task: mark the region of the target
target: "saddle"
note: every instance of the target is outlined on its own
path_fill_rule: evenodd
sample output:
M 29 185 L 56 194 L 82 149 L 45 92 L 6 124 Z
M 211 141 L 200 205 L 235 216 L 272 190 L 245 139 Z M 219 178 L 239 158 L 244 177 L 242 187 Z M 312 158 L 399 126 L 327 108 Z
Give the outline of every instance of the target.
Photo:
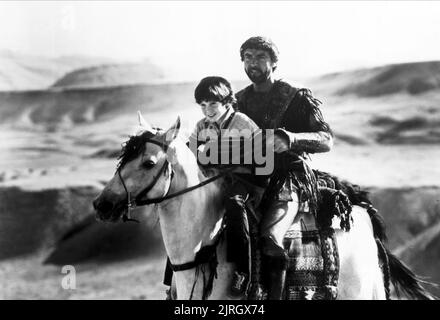
M 341 190 L 336 190 L 330 181 L 319 181 L 320 201 L 316 216 L 311 214 L 306 203 L 300 203 L 300 209 L 294 222 L 286 234 L 283 242 L 288 261 L 283 298 L 287 300 L 336 300 L 339 274 L 339 257 L 335 233 L 332 223 L 333 217 L 338 216 L 341 222 L 339 228 L 349 231 L 351 222 L 351 204 L 346 194 Z M 258 244 L 258 226 L 251 226 L 251 278 L 248 293 L 248 300 L 265 300 L 267 296 L 266 290 L 268 286 L 265 274 L 271 270 L 265 270 Z

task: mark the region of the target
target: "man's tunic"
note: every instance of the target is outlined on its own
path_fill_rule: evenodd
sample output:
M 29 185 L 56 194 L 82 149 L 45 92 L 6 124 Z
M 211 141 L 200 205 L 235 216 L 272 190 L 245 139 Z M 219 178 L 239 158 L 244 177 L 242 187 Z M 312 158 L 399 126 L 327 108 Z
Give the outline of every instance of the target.
M 292 201 L 292 192 L 297 192 L 301 201 L 308 200 L 310 208 L 315 214 L 317 207 L 318 197 L 316 177 L 306 161 L 308 153 L 324 152 L 330 150 L 333 136 L 329 125 L 325 122 L 319 109 L 320 101 L 314 98 L 309 90 L 295 88 L 282 81 L 276 81 L 269 92 L 256 92 L 251 85 L 237 93 L 237 109 L 248 116 L 262 129 L 274 129 L 276 134 L 283 136 L 288 140 L 290 150 L 276 155 L 275 160 L 275 169 L 266 195 L 268 203 L 272 200 L 287 201 Z

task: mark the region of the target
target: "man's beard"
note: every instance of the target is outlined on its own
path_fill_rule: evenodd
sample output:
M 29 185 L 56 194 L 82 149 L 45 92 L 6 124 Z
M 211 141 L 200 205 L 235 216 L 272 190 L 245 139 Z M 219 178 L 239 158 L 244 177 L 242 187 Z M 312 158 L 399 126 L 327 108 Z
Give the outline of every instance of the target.
M 266 72 L 263 72 L 259 69 L 255 68 L 245 69 L 245 71 L 251 81 L 256 84 L 260 84 L 265 82 L 270 76 L 270 70 L 266 70 Z M 252 71 L 254 70 L 258 71 L 258 74 L 253 74 Z

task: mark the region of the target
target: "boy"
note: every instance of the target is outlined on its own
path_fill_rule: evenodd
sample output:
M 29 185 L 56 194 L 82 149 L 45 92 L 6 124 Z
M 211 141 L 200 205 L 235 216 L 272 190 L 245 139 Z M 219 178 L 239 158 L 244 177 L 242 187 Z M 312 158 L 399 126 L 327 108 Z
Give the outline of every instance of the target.
M 255 133 L 259 128 L 250 118 L 243 114 L 234 110 L 236 99 L 230 84 L 227 80 L 221 77 L 212 76 L 202 79 L 196 88 L 194 96 L 196 101 L 201 107 L 205 117 L 198 122 L 194 131 L 190 137 L 190 145 L 199 147 L 204 145 L 213 137 L 220 138 L 225 136 L 234 138 L 234 131 L 248 130 L 248 133 Z M 251 193 L 257 190 L 244 183 L 237 179 L 232 178 L 232 185 L 228 185 L 226 201 L 226 211 L 225 215 L 227 223 L 226 232 L 228 244 L 227 247 L 227 261 L 236 263 L 236 271 L 233 278 L 230 293 L 235 296 L 245 293 L 249 282 L 249 273 L 250 247 L 249 229 L 245 204 Z M 236 173 L 240 178 L 248 180 L 254 180 L 249 171 L 249 174 L 240 174 Z M 237 172 L 243 172 L 243 167 L 237 167 Z

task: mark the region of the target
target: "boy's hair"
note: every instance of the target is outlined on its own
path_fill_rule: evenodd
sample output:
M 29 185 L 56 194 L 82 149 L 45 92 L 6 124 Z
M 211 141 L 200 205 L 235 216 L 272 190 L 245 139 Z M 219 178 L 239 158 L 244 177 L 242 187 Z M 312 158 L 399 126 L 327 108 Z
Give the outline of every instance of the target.
M 199 104 L 204 101 L 215 101 L 220 102 L 223 104 L 228 104 L 232 105 L 236 103 L 236 99 L 230 84 L 227 80 L 221 77 L 217 76 L 210 76 L 202 79 L 196 88 L 194 94 L 196 102 Z

